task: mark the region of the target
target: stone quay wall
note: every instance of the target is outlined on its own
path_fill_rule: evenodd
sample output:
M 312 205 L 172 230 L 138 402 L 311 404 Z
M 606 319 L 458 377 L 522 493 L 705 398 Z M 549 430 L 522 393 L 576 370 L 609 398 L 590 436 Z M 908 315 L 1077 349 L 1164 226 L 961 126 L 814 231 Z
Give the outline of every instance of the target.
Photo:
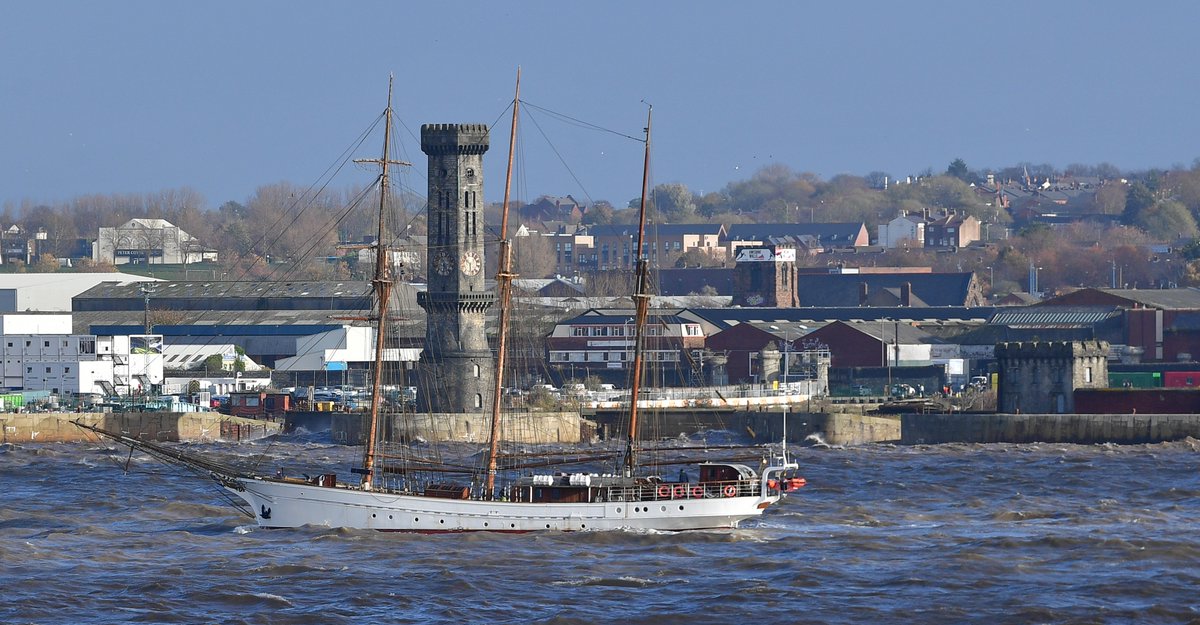
M 78 427 L 72 422 L 76 420 L 111 431 L 115 431 L 148 440 L 180 442 L 194 442 L 254 440 L 278 433 L 283 426 L 278 423 L 235 417 L 217 413 L 114 412 L 110 413 L 0 413 L 0 443 L 38 443 L 96 441 L 99 435 Z
M 1154 443 L 1200 437 L 1200 414 L 1112 414 L 1108 415 L 1052 414 L 961 414 L 906 414 L 901 417 L 901 444 L 980 443 L 1058 443 L 1097 444 L 1101 443 L 1132 444 Z

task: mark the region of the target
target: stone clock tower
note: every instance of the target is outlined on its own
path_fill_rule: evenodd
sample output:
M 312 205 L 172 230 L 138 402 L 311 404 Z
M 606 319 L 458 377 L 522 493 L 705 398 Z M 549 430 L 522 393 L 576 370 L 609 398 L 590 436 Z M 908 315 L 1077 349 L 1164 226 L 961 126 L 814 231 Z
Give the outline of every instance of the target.
M 427 323 L 425 342 L 418 366 L 422 386 L 418 395 L 419 408 L 432 413 L 477 413 L 491 410 L 494 385 L 494 363 L 485 332 L 485 314 L 494 301 L 494 294 L 485 288 L 482 156 L 489 148 L 488 126 L 481 124 L 426 124 L 421 127 L 421 149 L 428 157 L 428 242 L 427 249 L 428 287 L 426 292 L 418 294 L 418 303 L 426 311 Z

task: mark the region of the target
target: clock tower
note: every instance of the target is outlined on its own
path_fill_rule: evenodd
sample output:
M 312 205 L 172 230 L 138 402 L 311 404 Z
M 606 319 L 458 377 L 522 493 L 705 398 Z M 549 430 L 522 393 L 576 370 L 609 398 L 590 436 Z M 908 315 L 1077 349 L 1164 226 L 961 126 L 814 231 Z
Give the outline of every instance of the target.
M 426 124 L 421 127 L 421 149 L 428 157 L 428 237 L 427 250 L 428 286 L 426 292 L 418 293 L 418 303 L 427 314 L 425 345 L 418 364 L 421 387 L 417 401 L 421 410 L 436 413 L 477 413 L 491 410 L 494 385 L 494 363 L 485 332 L 485 317 L 494 300 L 494 294 L 485 288 L 482 157 L 489 147 L 488 126 L 481 124 Z

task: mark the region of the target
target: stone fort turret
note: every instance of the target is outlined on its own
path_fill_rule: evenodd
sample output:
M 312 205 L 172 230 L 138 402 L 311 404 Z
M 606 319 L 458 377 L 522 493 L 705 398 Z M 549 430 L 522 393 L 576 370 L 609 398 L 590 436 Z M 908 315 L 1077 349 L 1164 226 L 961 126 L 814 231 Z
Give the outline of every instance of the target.
M 1008 342 L 995 345 L 995 354 L 999 368 L 999 393 L 997 410 L 1002 413 L 1074 413 L 1074 390 L 1078 388 L 1102 388 L 1108 385 L 1107 359 L 1109 344 L 1104 341 L 1035 341 L 1031 342 Z

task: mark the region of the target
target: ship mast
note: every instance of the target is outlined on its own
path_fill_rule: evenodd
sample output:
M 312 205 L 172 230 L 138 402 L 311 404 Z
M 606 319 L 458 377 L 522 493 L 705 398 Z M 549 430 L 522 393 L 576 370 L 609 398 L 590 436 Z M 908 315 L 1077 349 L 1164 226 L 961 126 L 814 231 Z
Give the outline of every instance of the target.
M 381 159 L 356 159 L 357 162 L 378 164 L 381 170 L 379 178 L 379 200 L 376 245 L 376 260 L 374 274 L 371 282 L 378 313 L 374 319 L 376 328 L 372 387 L 366 445 L 362 470 L 362 487 L 367 490 L 371 489 L 379 435 L 381 394 L 384 373 L 382 364 L 385 345 L 387 314 L 393 283 L 388 255 L 384 245 L 388 235 L 385 218 L 390 186 L 389 165 L 407 166 L 411 163 L 389 159 L 393 110 L 392 105 L 393 76 L 389 76 L 389 82 L 385 121 L 383 151 Z
M 497 283 L 498 299 L 498 316 L 497 353 L 495 365 L 495 380 L 493 397 L 485 496 L 490 498 L 495 496 L 495 484 L 499 446 L 503 374 L 505 367 L 510 310 L 512 282 L 516 274 L 512 273 L 510 243 L 507 236 L 507 231 L 519 104 L 520 69 L 518 66 L 511 125 L 509 148 L 499 236 Z
M 644 244 L 650 158 L 652 105 L 648 105 L 647 121 L 645 129 L 645 146 L 643 176 L 639 213 L 638 237 L 636 247 L 635 291 L 633 297 L 635 302 L 633 372 L 630 391 L 629 427 L 624 466 L 624 471 L 627 476 L 632 476 L 637 466 L 636 445 L 638 426 L 638 404 L 643 368 L 644 332 L 647 321 L 650 296 L 649 289 L 648 262 L 644 254 Z

